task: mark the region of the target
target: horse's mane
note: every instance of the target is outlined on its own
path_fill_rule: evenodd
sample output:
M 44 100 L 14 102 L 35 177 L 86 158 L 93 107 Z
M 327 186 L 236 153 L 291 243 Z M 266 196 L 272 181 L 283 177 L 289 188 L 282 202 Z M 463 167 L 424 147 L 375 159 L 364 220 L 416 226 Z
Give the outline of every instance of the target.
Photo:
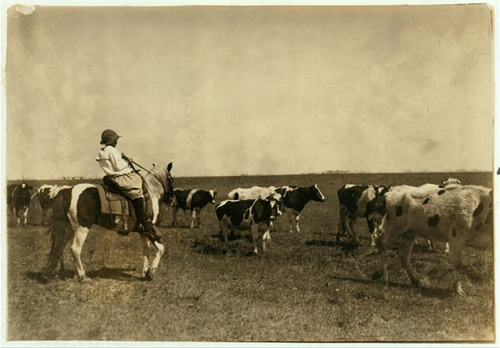
M 163 164 L 161 165 L 153 166 L 150 171 L 150 172 L 154 174 L 154 176 L 158 179 L 163 183 L 166 183 L 167 179 L 167 164 Z
M 153 166 L 144 177 L 145 181 L 146 181 L 149 188 L 154 190 L 157 192 L 163 192 L 164 187 L 167 183 L 167 170 L 168 164 L 163 164 L 165 165 Z

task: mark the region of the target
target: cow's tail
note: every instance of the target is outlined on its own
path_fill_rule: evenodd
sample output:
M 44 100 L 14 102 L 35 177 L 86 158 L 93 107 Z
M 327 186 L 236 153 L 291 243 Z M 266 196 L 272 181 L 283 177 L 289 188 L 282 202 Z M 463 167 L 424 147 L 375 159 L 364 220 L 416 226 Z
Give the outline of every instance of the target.
M 59 195 L 55 200 L 53 207 L 52 224 L 47 232 L 51 234 L 51 245 L 46 270 L 46 277 L 52 278 L 55 274 L 57 266 L 63 258 L 63 252 L 67 243 L 74 235 L 74 231 L 67 218 L 66 215 L 69 206 L 66 202 L 65 195 Z

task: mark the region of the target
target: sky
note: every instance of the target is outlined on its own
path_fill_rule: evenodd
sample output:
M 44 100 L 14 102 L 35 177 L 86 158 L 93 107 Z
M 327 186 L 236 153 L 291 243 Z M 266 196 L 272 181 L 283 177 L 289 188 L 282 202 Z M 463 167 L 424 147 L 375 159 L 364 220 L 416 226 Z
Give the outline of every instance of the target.
M 62 7 L 36 6 L 32 14 L 22 14 L 13 7 L 8 10 L 6 65 L 6 179 L 51 179 L 66 176 L 99 177 L 103 174 L 95 158 L 100 148 L 100 136 L 103 129 L 111 128 L 121 135 L 118 148 L 144 167 L 173 161 L 175 176 L 191 176 L 318 173 L 330 171 L 385 172 L 425 171 L 493 170 L 494 69 L 492 11 L 487 5 L 446 5 L 440 6 L 204 7 Z

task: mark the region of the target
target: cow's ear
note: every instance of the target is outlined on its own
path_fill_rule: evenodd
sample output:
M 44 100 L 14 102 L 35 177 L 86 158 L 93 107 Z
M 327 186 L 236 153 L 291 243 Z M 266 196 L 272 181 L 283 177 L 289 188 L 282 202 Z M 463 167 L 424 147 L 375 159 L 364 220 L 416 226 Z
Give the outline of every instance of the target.
M 217 191 L 215 190 L 213 190 L 213 192 L 214 198 L 217 194 Z
M 167 167 L 167 171 L 169 171 L 170 172 L 173 166 L 172 162 L 170 162 Z

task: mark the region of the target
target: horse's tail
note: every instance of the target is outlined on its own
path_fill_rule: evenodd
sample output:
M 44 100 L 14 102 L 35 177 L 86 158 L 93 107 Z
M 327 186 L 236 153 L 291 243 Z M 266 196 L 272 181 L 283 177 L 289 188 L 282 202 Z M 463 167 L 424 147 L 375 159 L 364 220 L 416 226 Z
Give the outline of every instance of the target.
M 64 249 L 68 241 L 73 237 L 74 233 L 73 229 L 68 220 L 67 215 L 69 208 L 71 196 L 71 190 L 64 190 L 58 194 L 54 202 L 53 207 L 52 224 L 47 232 L 51 234 L 51 247 L 47 265 L 47 276 L 52 277 L 55 273 L 56 268 L 62 259 Z

